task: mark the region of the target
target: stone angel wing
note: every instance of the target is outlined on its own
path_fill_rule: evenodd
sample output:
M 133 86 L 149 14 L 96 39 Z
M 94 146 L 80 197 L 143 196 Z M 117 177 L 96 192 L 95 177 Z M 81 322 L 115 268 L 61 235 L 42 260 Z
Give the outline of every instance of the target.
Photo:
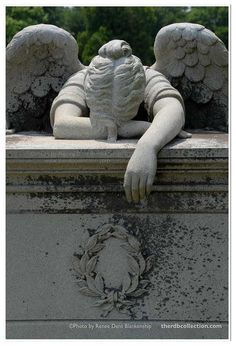
M 154 45 L 154 50 L 156 61 L 152 68 L 164 74 L 174 87 L 179 90 L 185 102 L 186 112 L 185 128 L 201 128 L 227 131 L 228 105 L 228 52 L 222 41 L 212 32 L 201 25 L 189 23 L 175 23 L 162 28 L 157 34 Z
M 40 24 L 27 27 L 15 35 L 7 47 L 6 57 L 7 81 L 6 91 L 7 95 L 6 107 L 7 113 L 7 129 L 13 129 L 16 131 L 29 130 L 50 132 L 49 110 L 53 100 L 57 95 L 63 85 L 72 74 L 84 68 L 78 59 L 78 46 L 76 40 L 67 31 L 52 25 Z

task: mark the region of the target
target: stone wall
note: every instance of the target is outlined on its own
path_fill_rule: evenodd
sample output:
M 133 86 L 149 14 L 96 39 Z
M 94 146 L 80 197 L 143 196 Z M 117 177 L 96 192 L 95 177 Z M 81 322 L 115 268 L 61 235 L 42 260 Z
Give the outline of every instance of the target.
M 52 136 L 33 133 L 23 133 L 7 136 L 7 338 L 227 338 L 228 279 L 227 260 L 228 241 L 227 188 L 228 160 L 227 135 L 218 133 L 195 133 L 191 139 L 173 141 L 160 152 L 155 185 L 147 203 L 135 205 L 126 201 L 122 184 L 127 163 L 135 147 L 136 140 L 120 141 L 113 144 L 102 141 L 55 140 Z M 105 317 L 100 306 L 94 306 L 95 297 L 83 295 L 79 290 L 78 277 L 74 270 L 73 259 L 80 258 L 88 241 L 105 224 L 123 227 L 127 233 L 139 242 L 142 255 L 145 261 L 152 255 L 152 267 L 144 277 L 148 284 L 145 293 L 134 300 L 129 314 L 114 309 Z M 105 282 L 124 282 L 128 271 L 118 241 L 106 240 L 106 250 L 98 252 Z M 204 324 L 206 328 L 194 327 L 162 327 L 169 324 Z M 142 327 L 135 326 L 138 322 Z

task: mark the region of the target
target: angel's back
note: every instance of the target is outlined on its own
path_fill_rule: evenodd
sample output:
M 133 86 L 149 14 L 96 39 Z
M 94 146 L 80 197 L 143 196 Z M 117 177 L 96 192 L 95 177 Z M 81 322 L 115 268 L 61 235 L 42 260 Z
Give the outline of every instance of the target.
M 84 86 L 86 98 L 86 102 L 90 110 L 90 117 L 92 126 L 95 132 L 102 131 L 106 128 L 113 127 L 117 128 L 129 120 L 133 119 L 136 115 L 139 107 L 144 98 L 145 86 L 145 73 L 141 61 L 137 57 L 132 55 L 132 51 L 129 45 L 125 41 L 117 40 L 113 40 L 101 47 L 99 51 L 99 55 L 93 59 L 87 70 Z

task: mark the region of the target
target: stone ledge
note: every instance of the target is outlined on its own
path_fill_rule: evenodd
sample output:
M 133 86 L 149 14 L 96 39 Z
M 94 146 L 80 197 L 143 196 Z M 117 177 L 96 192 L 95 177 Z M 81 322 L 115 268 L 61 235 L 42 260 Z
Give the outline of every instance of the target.
M 26 213 L 31 212 L 33 207 L 35 213 L 40 213 L 46 210 L 50 213 L 60 213 L 63 209 L 65 213 L 81 212 L 107 212 L 114 210 L 136 212 L 138 207 L 127 203 L 124 193 L 123 184 L 124 175 L 128 161 L 135 148 L 137 140 L 121 141 L 112 144 L 104 141 L 81 141 L 55 140 L 52 136 L 33 133 L 12 135 L 7 137 L 7 193 L 8 213 Z M 228 157 L 227 134 L 219 133 L 194 133 L 192 138 L 185 140 L 176 139 L 162 149 L 158 156 L 158 162 L 157 173 L 152 192 L 147 206 L 142 206 L 142 212 L 198 212 L 227 212 L 228 168 Z
M 68 160 L 77 158 L 80 159 L 91 159 L 95 160 L 100 159 L 129 159 L 136 146 L 137 140 L 120 140 L 115 143 L 109 143 L 105 141 L 85 140 L 57 140 L 50 135 L 29 132 L 27 133 L 21 133 L 7 136 L 7 141 L 6 145 L 7 153 L 7 159 L 29 159 L 33 158 L 42 159 L 64 159 Z M 224 159 L 228 157 L 228 151 L 227 134 L 221 133 L 204 132 L 202 133 L 193 133 L 193 137 L 185 140 L 176 139 L 163 148 L 159 154 L 159 159 L 182 158 L 220 158 Z

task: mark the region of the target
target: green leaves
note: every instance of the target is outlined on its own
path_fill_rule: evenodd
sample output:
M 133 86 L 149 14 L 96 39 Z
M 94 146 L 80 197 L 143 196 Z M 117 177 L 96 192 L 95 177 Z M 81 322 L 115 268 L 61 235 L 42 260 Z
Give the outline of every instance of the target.
M 8 43 L 18 31 L 29 25 L 43 23 L 53 24 L 63 28 L 76 37 L 79 47 L 79 52 L 80 58 L 84 64 L 89 64 L 92 58 L 96 55 L 98 50 L 103 44 L 112 39 L 124 39 L 130 44 L 133 50 L 133 54 L 139 57 L 142 61 L 144 65 L 150 65 L 154 62 L 153 45 L 156 34 L 163 26 L 177 22 L 190 22 L 202 24 L 217 34 L 227 46 L 228 38 L 228 7 L 166 7 L 19 7 L 6 7 L 6 27 L 7 41 Z

